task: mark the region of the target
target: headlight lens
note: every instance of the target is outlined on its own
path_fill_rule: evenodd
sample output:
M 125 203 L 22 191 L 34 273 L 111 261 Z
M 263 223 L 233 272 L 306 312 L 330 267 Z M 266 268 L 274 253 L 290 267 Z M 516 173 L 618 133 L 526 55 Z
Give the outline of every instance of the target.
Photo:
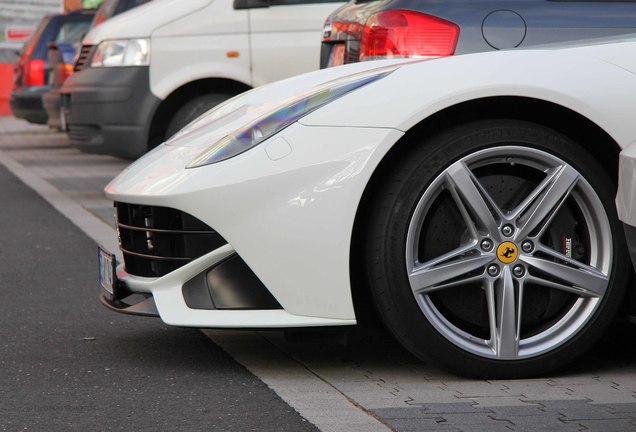
M 275 105 L 265 114 L 221 139 L 201 154 L 186 167 L 193 168 L 207 165 L 225 160 L 240 154 L 261 143 L 311 112 L 356 89 L 382 78 L 392 72 L 397 67 L 388 67 L 350 76 L 329 82 L 291 99 L 287 99 Z
M 113 67 L 136 66 L 148 66 L 150 57 L 150 44 L 148 39 L 129 39 L 125 40 L 114 40 L 104 41 L 99 44 L 91 60 L 91 67 Z

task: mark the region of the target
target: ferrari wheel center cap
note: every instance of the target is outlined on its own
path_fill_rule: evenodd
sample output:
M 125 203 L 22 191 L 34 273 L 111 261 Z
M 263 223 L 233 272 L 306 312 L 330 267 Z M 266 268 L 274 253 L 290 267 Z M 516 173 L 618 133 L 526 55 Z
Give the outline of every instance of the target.
M 507 241 L 500 244 L 497 248 L 497 257 L 502 263 L 507 264 L 511 263 L 511 262 L 515 261 L 518 256 L 518 249 L 516 245 L 512 242 Z

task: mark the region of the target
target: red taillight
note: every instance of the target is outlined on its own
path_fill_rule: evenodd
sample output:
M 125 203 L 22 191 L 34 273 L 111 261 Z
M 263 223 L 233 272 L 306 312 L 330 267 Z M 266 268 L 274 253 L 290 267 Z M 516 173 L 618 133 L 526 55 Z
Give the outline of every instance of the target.
M 362 32 L 360 51 L 360 60 L 367 60 L 379 58 L 404 57 L 429 57 L 448 56 L 454 53 L 460 30 L 456 24 L 427 14 L 405 10 L 390 10 L 377 13 L 368 20 Z
M 43 86 L 45 83 L 45 61 L 41 59 L 28 60 L 24 65 L 23 85 L 28 86 Z
M 332 24 L 334 33 L 339 36 L 339 33 L 343 33 L 357 37 L 362 33 L 363 27 L 360 23 L 356 22 L 333 22 Z
M 61 84 L 65 82 L 67 78 L 71 76 L 73 72 L 73 64 L 65 63 L 59 63 L 58 66 L 58 77 L 59 83 L 57 84 Z

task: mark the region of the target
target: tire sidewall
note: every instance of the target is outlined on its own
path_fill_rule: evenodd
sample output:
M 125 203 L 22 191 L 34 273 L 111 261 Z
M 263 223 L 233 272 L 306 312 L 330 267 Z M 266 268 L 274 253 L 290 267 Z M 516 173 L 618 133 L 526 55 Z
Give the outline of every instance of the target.
M 168 139 L 188 124 L 212 108 L 228 99 L 232 97 L 232 95 L 216 93 L 212 93 L 202 95 L 188 101 L 177 110 L 170 120 L 167 127 L 165 137 L 166 141 Z

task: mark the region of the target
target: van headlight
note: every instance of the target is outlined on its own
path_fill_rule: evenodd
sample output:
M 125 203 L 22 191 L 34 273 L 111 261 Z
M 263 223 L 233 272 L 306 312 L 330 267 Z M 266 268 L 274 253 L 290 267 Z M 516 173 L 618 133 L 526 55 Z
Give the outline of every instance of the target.
M 286 99 L 275 105 L 264 114 L 216 142 L 209 147 L 190 163 L 186 168 L 194 168 L 211 164 L 225 160 L 238 155 L 256 146 L 313 111 L 352 91 L 384 77 L 394 71 L 397 67 L 388 67 L 356 74 L 331 81 L 293 98 Z
M 150 57 L 150 43 L 148 39 L 123 39 L 121 40 L 110 40 L 104 41 L 99 44 L 92 57 L 90 67 L 114 67 L 137 66 L 148 66 Z

